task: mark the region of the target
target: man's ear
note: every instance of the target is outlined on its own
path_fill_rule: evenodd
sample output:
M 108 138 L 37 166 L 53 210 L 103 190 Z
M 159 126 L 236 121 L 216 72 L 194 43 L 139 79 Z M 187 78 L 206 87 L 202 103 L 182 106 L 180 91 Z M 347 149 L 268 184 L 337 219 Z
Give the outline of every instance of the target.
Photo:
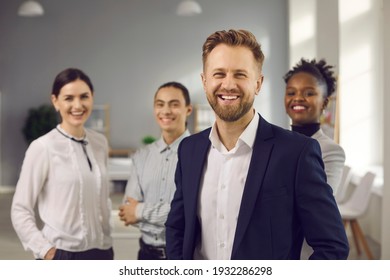
M 203 88 L 206 93 L 206 81 L 205 74 L 203 73 L 200 74 L 201 77 Z
M 187 116 L 186 114 L 187 117 L 192 113 L 193 109 L 192 105 L 188 105 L 187 108 Z
M 261 89 L 264 78 L 264 77 L 261 73 L 256 82 L 257 83 L 256 86 L 256 95 L 258 95 Z

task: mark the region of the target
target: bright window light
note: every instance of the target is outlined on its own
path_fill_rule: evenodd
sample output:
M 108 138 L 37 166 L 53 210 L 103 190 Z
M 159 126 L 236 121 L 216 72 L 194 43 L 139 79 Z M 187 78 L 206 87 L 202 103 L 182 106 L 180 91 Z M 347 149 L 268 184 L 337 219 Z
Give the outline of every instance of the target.
M 340 22 L 342 23 L 347 21 L 358 16 L 367 12 L 372 8 L 371 1 L 373 0 L 339 0 L 339 14 Z
M 347 80 L 353 78 L 358 75 L 359 75 L 368 71 L 372 68 L 372 54 L 370 50 L 370 46 L 366 44 L 358 47 L 356 45 L 356 49 L 349 52 L 345 52 L 341 58 L 341 74 L 343 80 Z
M 315 29 L 315 21 L 313 15 L 308 15 L 304 16 L 299 18 L 300 19 L 293 20 L 292 24 L 290 26 L 290 45 L 293 46 L 297 45 L 301 43 L 314 37 Z

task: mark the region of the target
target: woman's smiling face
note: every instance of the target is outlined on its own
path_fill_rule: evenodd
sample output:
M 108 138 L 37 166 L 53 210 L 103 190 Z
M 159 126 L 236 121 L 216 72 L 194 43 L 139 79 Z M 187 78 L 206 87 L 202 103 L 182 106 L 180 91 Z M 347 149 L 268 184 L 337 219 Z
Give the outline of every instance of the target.
M 90 88 L 84 81 L 78 79 L 74 81 L 69 83 L 68 83 L 62 87 L 57 97 L 54 95 L 52 95 L 52 101 L 54 106 L 61 116 L 62 121 L 61 124 L 62 128 L 69 133 L 73 133 L 80 130 L 80 128 L 83 129 L 84 125 L 91 113 L 93 105 L 93 94 Z
M 328 101 L 326 97 L 326 85 L 320 82 L 311 74 L 304 72 L 299 72 L 291 76 L 286 85 L 285 98 L 285 106 L 286 112 L 292 120 L 292 124 L 300 126 L 306 124 L 315 123 L 319 123 L 322 112 L 326 106 Z

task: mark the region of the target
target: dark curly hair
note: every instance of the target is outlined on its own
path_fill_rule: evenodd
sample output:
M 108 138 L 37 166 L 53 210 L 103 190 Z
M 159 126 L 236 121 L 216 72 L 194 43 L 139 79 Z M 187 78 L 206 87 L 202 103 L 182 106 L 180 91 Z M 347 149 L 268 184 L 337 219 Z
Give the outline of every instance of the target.
M 287 72 L 283 78 L 286 84 L 287 84 L 290 78 L 295 74 L 300 72 L 304 72 L 313 75 L 320 83 L 324 83 L 327 87 L 326 92 L 328 98 L 335 92 L 336 86 L 336 79 L 334 76 L 333 66 L 327 64 L 323 58 L 317 62 L 314 58 L 310 61 L 303 58 L 298 62 L 292 69 Z

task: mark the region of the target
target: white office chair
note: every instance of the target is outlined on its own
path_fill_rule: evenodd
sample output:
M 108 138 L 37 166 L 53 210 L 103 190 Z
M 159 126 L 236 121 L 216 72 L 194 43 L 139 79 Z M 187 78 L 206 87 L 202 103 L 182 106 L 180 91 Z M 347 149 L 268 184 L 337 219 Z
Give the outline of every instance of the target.
M 338 205 L 344 202 L 346 198 L 347 191 L 351 180 L 352 175 L 352 171 L 350 166 L 346 165 L 343 168 L 342 174 L 341 181 L 335 195 L 335 199 Z
M 368 206 L 375 177 L 375 174 L 371 172 L 367 172 L 361 179 L 359 183 L 354 190 L 349 199 L 342 203 L 338 205 L 340 213 L 342 217 L 345 228 L 347 228 L 348 223 L 350 224 L 354 240 L 358 255 L 362 254 L 361 253 L 359 242 L 360 241 L 369 260 L 373 259 L 373 256 L 369 247 L 366 239 L 364 234 L 361 229 L 357 220 L 360 217 L 366 212 Z

